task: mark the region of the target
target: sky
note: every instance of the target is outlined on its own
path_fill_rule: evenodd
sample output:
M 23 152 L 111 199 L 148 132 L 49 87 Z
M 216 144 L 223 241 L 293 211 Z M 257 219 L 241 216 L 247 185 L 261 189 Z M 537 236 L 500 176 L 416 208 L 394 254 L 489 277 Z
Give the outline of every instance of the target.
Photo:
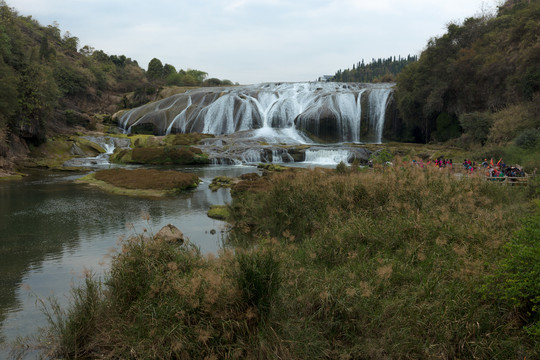
M 153 57 L 178 69 L 195 69 L 207 72 L 209 76 L 245 84 L 276 82 L 313 81 L 322 75 L 333 75 L 337 70 L 349 68 L 363 59 L 368 63 L 373 59 L 412 55 L 419 55 L 431 37 L 443 35 L 449 22 L 461 22 L 468 17 L 478 15 L 483 11 L 494 11 L 497 0 L 459 0 L 445 1 L 421 0 L 147 0 L 6 0 L 20 15 L 31 16 L 44 26 L 57 22 L 62 33 L 67 32 L 79 38 L 79 47 L 87 45 L 111 55 L 123 55 L 137 61 L 144 70 Z

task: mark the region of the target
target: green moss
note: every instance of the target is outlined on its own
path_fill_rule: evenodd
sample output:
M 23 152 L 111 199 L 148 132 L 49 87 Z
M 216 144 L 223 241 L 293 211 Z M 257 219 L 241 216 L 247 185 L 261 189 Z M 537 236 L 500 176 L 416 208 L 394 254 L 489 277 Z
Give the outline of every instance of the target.
M 209 183 L 209 187 L 212 191 L 216 191 L 220 188 L 230 188 L 233 183 L 234 179 L 230 177 L 226 176 L 218 176 L 214 178 L 213 179 L 210 185 Z
M 257 168 L 272 172 L 280 172 L 288 170 L 291 170 L 291 168 L 276 164 L 266 163 L 260 163 L 262 164 L 258 164 Z
M 105 153 L 106 151 L 99 145 L 93 142 L 81 137 L 79 137 L 75 139 L 75 144 L 82 150 L 90 156 L 96 156 L 101 153 Z
M 222 220 L 226 220 L 230 214 L 226 205 L 212 205 L 208 211 L 207 213 L 208 217 L 215 219 Z
M 132 157 L 131 161 L 135 163 L 148 164 L 201 164 L 208 163 L 208 158 L 200 149 L 192 147 L 148 147 L 144 148 L 134 148 L 132 152 Z
M 0 176 L 0 181 L 6 181 L 21 180 L 23 179 L 23 175 L 21 174 L 10 174 L 12 175 Z
M 131 162 L 132 160 L 132 149 L 115 149 L 114 153 L 110 156 L 109 161 L 113 163 L 123 164 L 127 164 Z

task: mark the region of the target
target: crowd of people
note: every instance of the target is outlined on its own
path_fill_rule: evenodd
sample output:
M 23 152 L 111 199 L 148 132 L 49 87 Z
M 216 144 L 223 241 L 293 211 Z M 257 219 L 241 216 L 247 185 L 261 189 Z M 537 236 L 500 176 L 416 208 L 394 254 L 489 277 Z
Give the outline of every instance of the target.
M 497 178 L 502 179 L 506 177 L 510 178 L 525 177 L 528 175 L 518 166 L 510 166 L 504 163 L 501 157 L 501 159 L 495 163 L 493 159 L 485 159 L 480 164 L 470 159 L 464 159 L 462 165 L 462 169 L 468 174 L 476 173 L 485 175 L 486 177 L 495 179 Z M 443 157 L 440 157 L 435 160 L 428 160 L 425 162 L 422 160 L 412 160 L 413 165 L 423 168 L 429 166 L 434 166 L 438 168 L 447 168 L 454 171 L 453 159 L 447 159 Z

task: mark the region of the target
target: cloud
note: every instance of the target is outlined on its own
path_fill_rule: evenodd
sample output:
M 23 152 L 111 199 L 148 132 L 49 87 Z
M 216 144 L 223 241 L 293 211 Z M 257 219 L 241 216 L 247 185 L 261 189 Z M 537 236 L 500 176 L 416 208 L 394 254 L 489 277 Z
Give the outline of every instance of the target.
M 298 0 L 179 0 L 174 2 L 162 0 L 145 1 L 139 0 L 16 0 L 15 8 L 25 15 L 31 15 L 45 25 L 58 21 L 62 30 L 79 37 L 81 46 L 87 44 L 111 54 L 124 55 L 136 60 L 144 68 L 154 56 L 179 68 L 195 68 L 209 72 L 212 77 L 225 78 L 242 83 L 312 80 L 323 74 L 331 74 L 340 69 L 349 67 L 363 58 L 368 62 L 372 58 L 416 54 L 424 48 L 429 38 L 443 33 L 447 23 L 474 15 L 479 11 L 482 0 L 455 0 L 451 2 L 438 2 L 422 0 Z

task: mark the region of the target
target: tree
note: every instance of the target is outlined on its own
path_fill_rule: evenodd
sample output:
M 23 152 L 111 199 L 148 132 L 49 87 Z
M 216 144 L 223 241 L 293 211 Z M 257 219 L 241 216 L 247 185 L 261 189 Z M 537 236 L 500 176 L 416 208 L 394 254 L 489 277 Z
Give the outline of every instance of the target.
M 168 64 L 165 64 L 163 67 L 162 73 L 162 77 L 165 78 L 172 74 L 177 74 L 176 68 L 172 65 Z
M 63 41 L 63 45 L 66 50 L 73 53 L 76 53 L 78 47 L 79 41 L 78 37 L 71 36 L 71 33 L 68 31 L 66 31 L 62 40 Z
M 197 81 L 197 80 L 194 76 L 190 74 L 186 74 L 183 78 L 182 81 L 183 85 L 188 86 L 194 86 L 198 84 Z
M 208 74 L 209 73 L 207 73 L 203 71 L 192 69 L 188 69 L 186 73 L 186 75 L 192 76 L 195 80 L 195 85 L 199 85 L 202 84 L 202 83 Z
M 40 46 L 39 55 L 40 60 L 44 60 L 47 61 L 56 56 L 56 52 L 53 47 L 50 47 L 49 44 L 48 38 L 45 36 L 43 36 Z
M 2 86 L 0 86 L 0 129 L 5 127 L 9 118 L 16 113 L 18 109 L 17 92 L 18 77 L 16 73 L 12 68 L 5 64 L 0 57 L 0 77 L 2 80 Z
M 87 57 L 92 56 L 95 50 L 96 49 L 91 46 L 87 45 L 84 45 L 79 51 L 81 54 Z
M 153 80 L 153 81 L 157 80 L 162 79 L 163 75 L 163 68 L 164 68 L 162 63 L 159 59 L 155 58 L 153 58 L 149 63 L 148 65 L 147 76 L 149 80 Z
M 484 145 L 488 137 L 489 131 L 492 125 L 492 120 L 487 113 L 474 112 L 467 114 L 462 114 L 459 118 L 459 122 L 465 133 L 471 135 L 474 140 Z

